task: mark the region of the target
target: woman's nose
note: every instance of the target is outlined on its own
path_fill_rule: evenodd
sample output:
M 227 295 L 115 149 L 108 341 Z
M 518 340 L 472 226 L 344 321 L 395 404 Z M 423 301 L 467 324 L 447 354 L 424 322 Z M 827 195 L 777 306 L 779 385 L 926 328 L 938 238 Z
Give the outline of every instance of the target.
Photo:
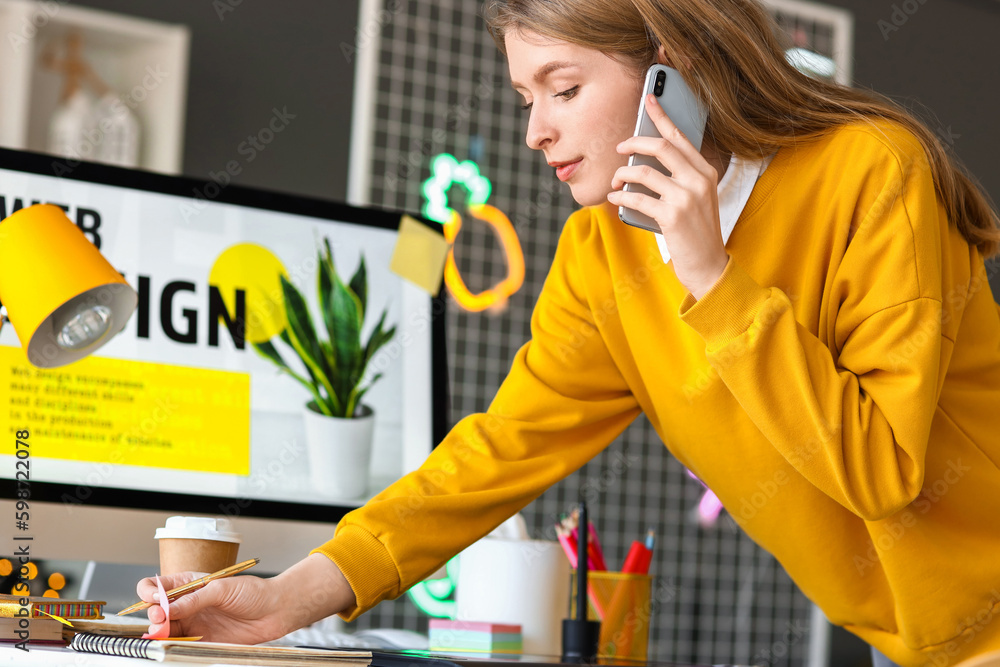
M 528 147 L 534 150 L 541 150 L 554 140 L 554 132 L 550 122 L 542 110 L 536 106 L 532 108 L 529 118 L 526 134 L 526 143 Z

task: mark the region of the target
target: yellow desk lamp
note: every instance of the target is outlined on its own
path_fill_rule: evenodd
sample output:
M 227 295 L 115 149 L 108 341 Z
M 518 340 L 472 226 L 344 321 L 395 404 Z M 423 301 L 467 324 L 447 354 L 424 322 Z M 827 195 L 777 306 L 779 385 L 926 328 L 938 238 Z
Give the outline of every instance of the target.
M 0 324 L 11 322 L 30 362 L 39 368 L 51 368 L 71 363 L 91 354 L 124 328 L 137 303 L 138 295 L 58 206 L 39 204 L 18 211 L 0 222 Z

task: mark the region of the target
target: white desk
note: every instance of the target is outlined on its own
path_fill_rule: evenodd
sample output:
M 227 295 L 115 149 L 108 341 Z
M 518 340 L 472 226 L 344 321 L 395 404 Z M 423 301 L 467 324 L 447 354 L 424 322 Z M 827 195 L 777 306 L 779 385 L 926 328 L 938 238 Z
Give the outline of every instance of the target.
M 148 667 L 159 664 L 188 665 L 192 663 L 179 663 L 175 662 L 159 663 L 141 658 L 132 658 L 77 652 L 67 648 L 43 646 L 32 646 L 28 652 L 21 651 L 5 643 L 0 646 L 0 665 L 32 666 L 36 665 L 51 667 Z M 226 663 L 217 663 L 222 666 Z
M 128 658 L 76 652 L 67 648 L 43 646 L 30 646 L 30 650 L 26 652 L 15 648 L 11 645 L 5 643 L 0 648 L 0 665 L 44 665 L 54 667 L 119 667 L 143 665 L 147 667 L 154 663 L 148 660 L 137 658 Z

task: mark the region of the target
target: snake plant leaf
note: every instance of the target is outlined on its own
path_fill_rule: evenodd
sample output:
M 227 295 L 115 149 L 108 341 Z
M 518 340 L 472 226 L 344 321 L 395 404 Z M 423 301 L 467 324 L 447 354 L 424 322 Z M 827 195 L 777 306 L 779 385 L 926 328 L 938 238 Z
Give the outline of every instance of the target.
M 279 335 L 280 338 L 286 345 L 294 350 L 295 345 L 292 340 L 289 334 L 289 329 L 286 327 Z M 308 365 L 304 365 L 311 381 L 319 387 L 320 383 L 313 371 Z
M 262 343 L 252 343 L 252 347 L 261 355 L 270 360 L 281 368 L 290 368 L 270 341 L 266 341 Z
M 361 405 L 361 400 L 375 382 L 382 378 L 382 373 L 378 373 L 369 381 L 368 385 L 362 388 L 358 386 L 352 391 L 348 405 L 349 414 L 353 414 L 356 410 L 357 406 Z
M 343 405 L 345 404 L 346 394 L 336 373 L 329 380 L 333 392 L 326 404 L 329 405 L 334 416 L 343 417 Z M 334 368 L 333 348 L 330 342 L 325 340 L 320 342 L 324 357 L 327 361 L 328 366 Z
M 351 380 L 362 354 L 360 343 L 361 320 L 359 316 L 361 308 L 358 298 L 340 279 L 337 275 L 333 273 L 333 287 L 330 304 L 330 312 L 324 315 L 331 319 L 330 341 L 333 347 L 333 354 L 341 383 L 341 396 L 349 393 L 354 384 Z
M 320 296 L 320 306 L 333 351 L 329 363 L 336 373 L 332 383 L 335 392 L 341 399 L 345 400 L 351 389 L 356 385 L 358 360 L 360 349 L 359 337 L 361 325 L 363 321 L 363 307 L 357 295 L 341 281 L 335 270 L 329 239 L 324 239 L 323 246 L 319 251 L 318 292 Z
M 375 327 L 369 337 L 368 335 L 368 341 L 365 345 L 365 356 L 361 363 L 363 367 L 368 366 L 368 362 L 371 361 L 373 352 L 372 347 L 372 341 L 382 335 L 382 328 L 385 324 L 385 318 L 387 311 L 382 310 L 382 315 L 375 324 Z
M 289 368 L 286 372 L 309 388 L 322 412 L 329 416 L 338 416 L 340 412 L 340 402 L 335 395 L 331 398 L 326 398 L 320 393 L 320 389 L 325 387 L 321 381 L 310 366 L 305 365 L 309 381 L 294 373 Z M 279 336 L 282 341 L 289 347 L 295 350 L 295 346 L 286 327 Z
M 360 403 L 360 397 L 364 395 L 375 383 L 383 377 L 383 373 L 378 373 L 373 376 L 365 387 L 358 390 L 358 400 Z
M 324 239 L 325 254 L 322 249 L 317 250 L 318 261 L 317 282 L 317 289 L 320 309 L 328 336 L 333 341 L 336 337 L 336 326 L 333 316 L 332 296 L 334 292 L 334 287 L 336 275 L 333 262 L 332 255 L 328 239 Z M 331 367 L 336 371 L 339 367 L 335 364 L 335 359 L 331 358 Z
M 360 319 L 363 323 L 366 312 L 367 304 L 367 287 L 366 268 L 363 255 L 359 260 L 359 265 L 355 273 L 350 280 L 348 285 L 352 292 L 358 297 L 361 308 Z
M 333 373 L 324 356 L 304 298 L 295 286 L 284 277 L 280 277 L 288 324 L 287 330 L 292 346 L 310 372 L 313 378 L 322 385 L 331 398 L 334 392 L 329 380 Z
M 281 282 L 288 325 L 278 336 L 282 342 L 293 350 L 302 362 L 306 373 L 297 372 L 289 366 L 271 341 L 252 345 L 258 353 L 308 389 L 314 399 L 307 405 L 329 416 L 353 418 L 361 404 L 361 399 L 381 374 L 376 375 L 362 387 L 368 363 L 377 351 L 395 335 L 396 327 L 385 330 L 387 311 L 383 312 L 367 342 L 362 344 L 361 335 L 366 312 L 368 287 L 364 257 L 360 259 L 358 268 L 347 285 L 336 274 L 330 241 L 325 238 L 317 251 L 318 260 L 317 292 L 323 324 L 329 339 L 320 339 L 302 293 L 282 275 Z
M 366 367 L 374 354 L 373 343 L 382 336 L 387 311 L 383 311 L 382 315 L 372 331 L 365 345 L 365 353 L 363 363 Z
M 359 393 L 357 389 L 354 389 L 351 393 L 346 406 L 345 413 L 349 418 L 354 416 L 355 411 L 356 412 L 360 399 L 358 395 Z
M 331 274 L 335 273 L 331 246 L 328 237 L 324 237 L 322 248 L 317 251 L 320 253 L 320 261 L 327 264 L 327 266 Z
M 318 385 L 313 381 L 308 380 L 297 373 L 286 363 L 272 343 L 269 340 L 262 343 L 252 343 L 252 347 L 262 356 L 270 360 L 278 366 L 278 370 L 290 376 L 304 386 L 314 397 L 315 401 L 319 404 L 322 409 L 326 404 L 318 390 Z M 332 417 L 332 411 L 327 407 L 322 413 Z M 283 332 L 283 339 L 287 334 Z
M 382 316 L 377 324 L 365 346 L 364 367 L 369 363 L 379 349 L 386 343 L 393 338 L 396 330 L 395 326 L 387 330 L 383 330 L 384 321 L 387 313 L 383 312 Z

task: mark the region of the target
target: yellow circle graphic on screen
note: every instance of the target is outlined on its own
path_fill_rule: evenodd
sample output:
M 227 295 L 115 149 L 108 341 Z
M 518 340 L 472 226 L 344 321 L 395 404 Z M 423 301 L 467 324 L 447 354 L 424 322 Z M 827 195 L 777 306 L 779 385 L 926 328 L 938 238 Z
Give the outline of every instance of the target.
M 0 575 L 5 577 L 9 575 L 13 572 L 13 567 L 11 561 L 7 559 L 0 559 Z
M 280 276 L 288 277 L 287 271 L 278 258 L 269 250 L 256 244 L 245 243 L 232 246 L 218 256 L 209 274 L 209 284 L 217 287 L 229 313 L 235 314 L 235 296 L 237 288 L 245 291 L 245 320 L 246 324 L 245 339 L 248 343 L 262 343 L 283 332 L 287 325 L 280 281 Z

